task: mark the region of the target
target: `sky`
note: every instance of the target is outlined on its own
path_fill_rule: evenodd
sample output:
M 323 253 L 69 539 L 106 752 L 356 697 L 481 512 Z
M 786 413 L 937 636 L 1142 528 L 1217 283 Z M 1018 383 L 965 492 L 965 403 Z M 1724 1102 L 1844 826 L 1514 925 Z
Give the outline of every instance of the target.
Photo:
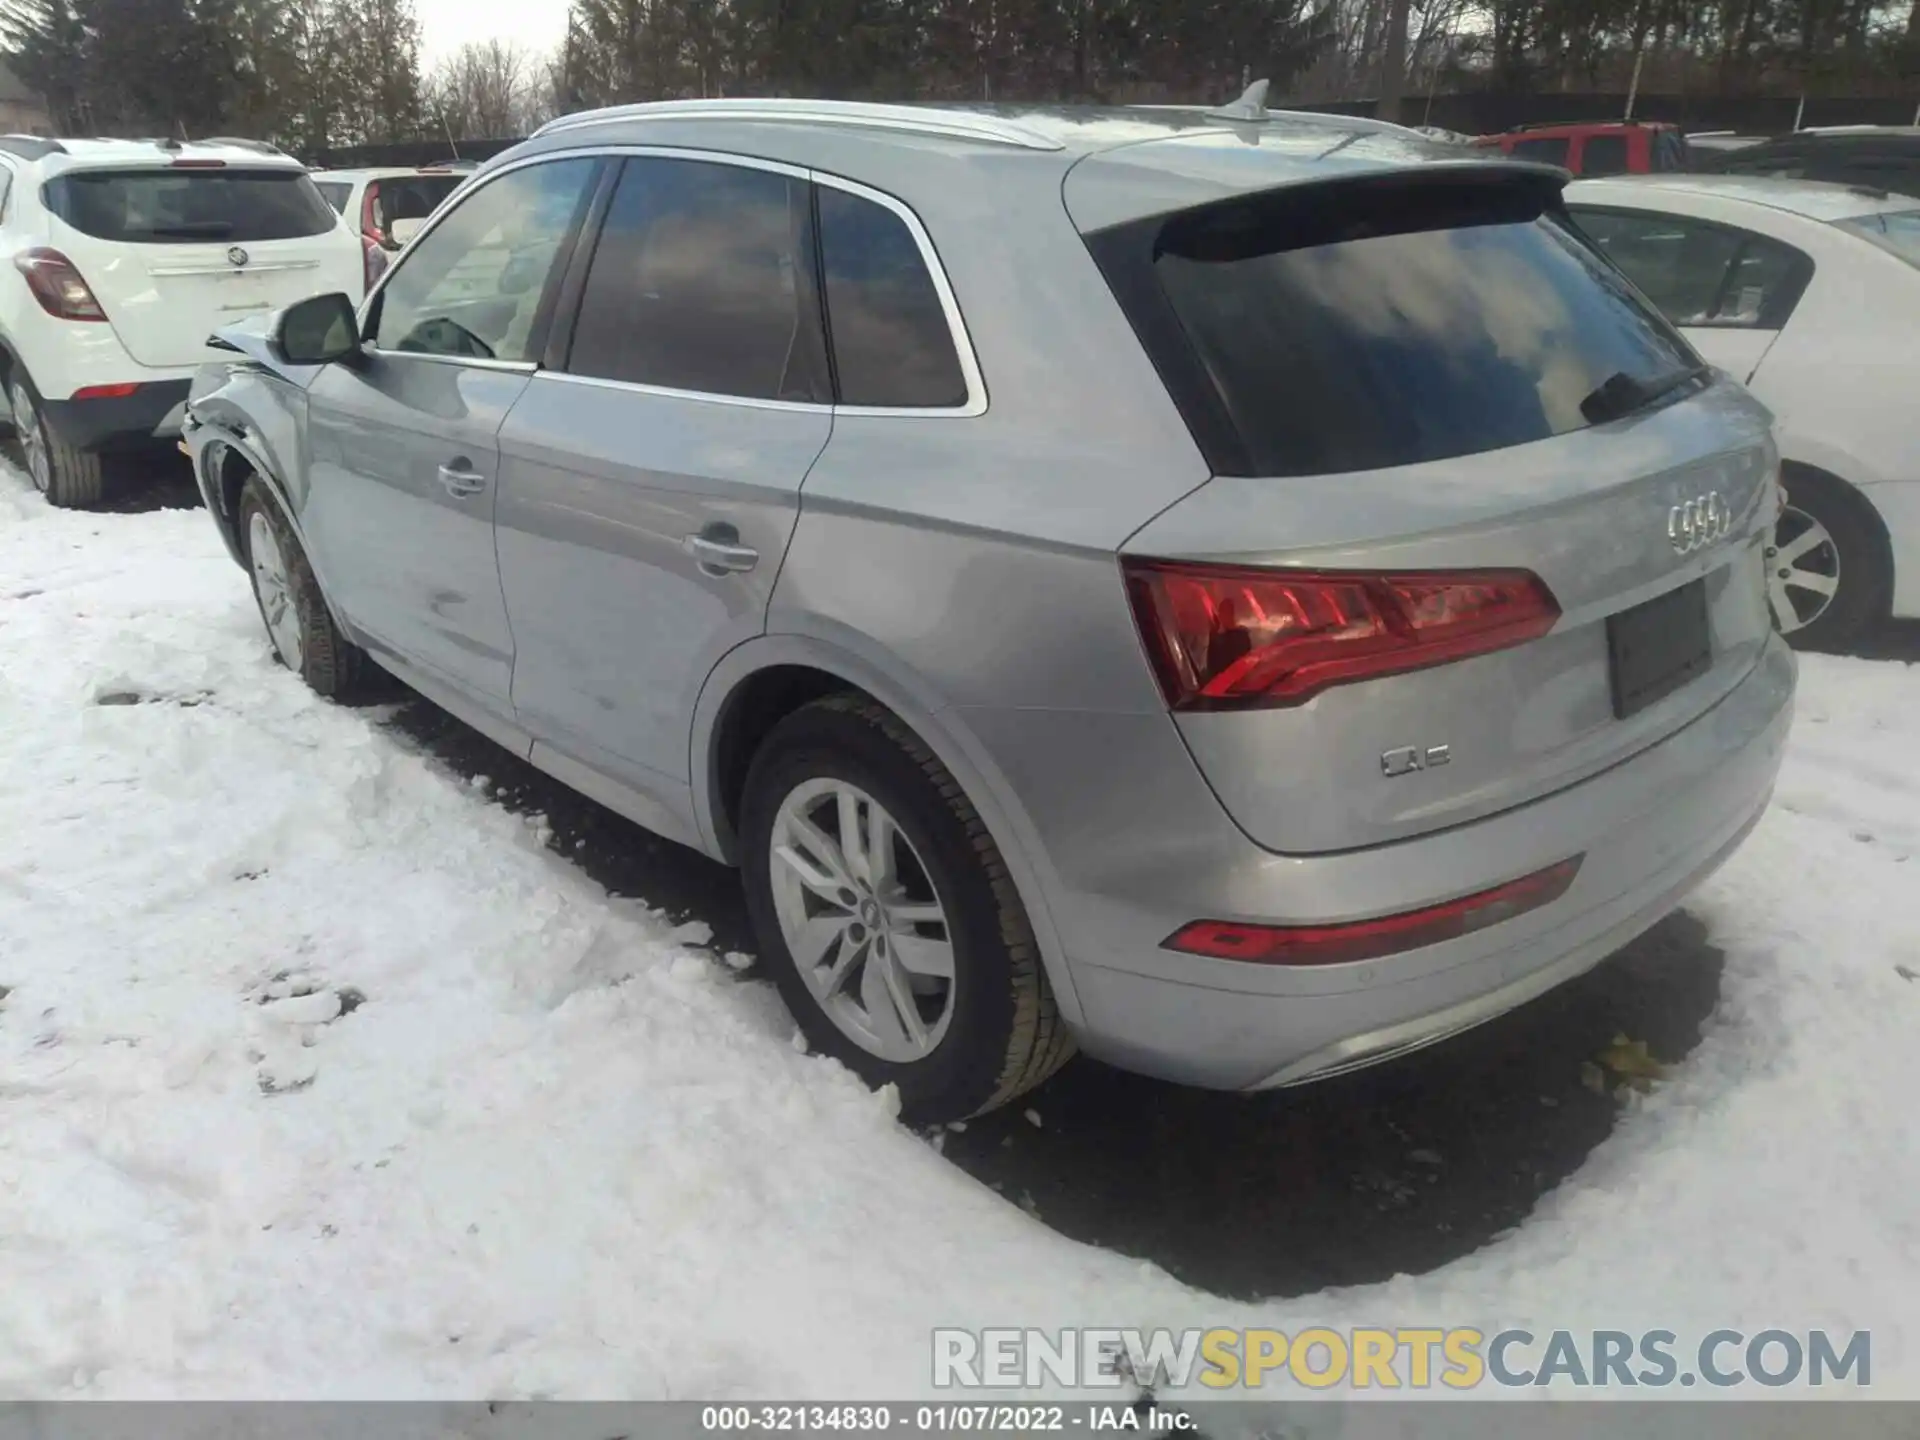
M 534 51 L 547 52 L 557 47 L 564 36 L 568 0 L 414 0 L 423 31 L 425 64 L 429 67 L 467 42 L 496 38 L 518 42 Z

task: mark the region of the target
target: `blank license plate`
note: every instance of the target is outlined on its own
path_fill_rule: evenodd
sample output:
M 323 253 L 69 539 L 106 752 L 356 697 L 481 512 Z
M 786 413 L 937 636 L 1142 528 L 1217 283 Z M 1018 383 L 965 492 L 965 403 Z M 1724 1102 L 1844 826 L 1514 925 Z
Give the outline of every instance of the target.
M 1606 622 L 1612 700 L 1615 717 L 1624 719 L 1657 702 L 1709 670 L 1713 663 L 1704 577 L 1611 617 Z

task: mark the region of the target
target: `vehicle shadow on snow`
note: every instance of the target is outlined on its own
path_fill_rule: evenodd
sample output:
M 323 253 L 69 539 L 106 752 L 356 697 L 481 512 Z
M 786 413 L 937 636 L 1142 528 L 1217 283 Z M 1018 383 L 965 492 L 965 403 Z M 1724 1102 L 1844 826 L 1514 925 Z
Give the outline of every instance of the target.
M 1200 1092 L 1132 1076 L 1081 1057 L 1021 1102 L 940 1136 L 946 1158 L 1067 1236 L 1157 1263 L 1186 1282 L 1235 1299 L 1286 1296 L 1428 1271 L 1472 1252 L 1524 1219 L 1544 1193 L 1574 1171 L 1615 1124 L 1620 1077 L 1600 1060 L 1619 1037 L 1644 1043 L 1650 1056 L 1671 1063 L 1691 1050 L 1718 998 L 1723 959 L 1700 922 L 1682 911 L 1581 979 L 1473 1032 L 1385 1066 L 1293 1090 L 1246 1097 Z M 511 810 L 545 815 L 554 849 L 612 892 L 711 927 L 715 952 L 755 950 L 734 872 L 649 834 L 544 775 L 444 712 L 396 686 L 379 700 L 403 702 L 387 724 L 465 778 L 486 777 L 485 793 Z
M 202 502 L 188 460 L 169 442 L 157 442 L 135 451 L 104 456 L 103 499 L 91 508 L 95 513 L 138 514 L 198 507 Z M 16 437 L 9 431 L 0 445 L 0 456 L 25 476 L 25 463 Z

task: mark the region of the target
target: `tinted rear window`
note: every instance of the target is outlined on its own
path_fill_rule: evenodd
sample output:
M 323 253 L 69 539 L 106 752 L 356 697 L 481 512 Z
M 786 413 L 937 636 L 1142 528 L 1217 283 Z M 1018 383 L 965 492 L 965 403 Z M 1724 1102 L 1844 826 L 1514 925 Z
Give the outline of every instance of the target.
M 901 217 L 873 202 L 832 187 L 817 190 L 824 282 L 841 404 L 852 406 L 948 408 L 966 404 L 967 387 L 941 300 L 918 245 Z
M 1584 239 L 1541 211 L 1551 193 L 1539 188 L 1431 183 L 1418 186 L 1320 186 L 1203 208 L 1168 221 L 1142 255 L 1118 232 L 1089 239 L 1214 468 L 1258 475 L 1324 474 L 1406 465 L 1501 449 L 1585 427 L 1581 402 L 1617 372 L 1648 381 L 1698 363 L 1688 346 Z M 1129 264 L 1151 266 L 1151 285 L 1128 275 Z M 1156 304 L 1172 311 L 1172 325 L 1156 319 Z
M 68 225 L 94 238 L 131 243 L 257 242 L 308 237 L 334 229 L 338 218 L 304 172 L 285 170 L 250 171 L 244 170 L 147 169 L 134 171 L 78 171 L 55 177 L 44 187 L 48 207 Z
M 1629 167 L 1627 138 L 1620 135 L 1593 135 L 1586 137 L 1582 148 L 1581 173 L 1586 176 L 1600 176 L 1626 173 Z

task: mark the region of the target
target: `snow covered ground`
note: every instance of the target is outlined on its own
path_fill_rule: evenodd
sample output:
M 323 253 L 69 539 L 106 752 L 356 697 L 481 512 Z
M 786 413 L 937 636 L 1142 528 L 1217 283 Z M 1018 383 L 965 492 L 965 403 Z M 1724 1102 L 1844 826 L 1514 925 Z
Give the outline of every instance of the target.
M 641 906 L 614 899 L 543 846 L 537 823 L 510 815 L 359 711 L 322 704 L 270 660 L 245 584 L 201 511 L 92 516 L 48 511 L 12 470 L 0 470 L 0 1072 L 0 1395 L 31 1397 L 904 1397 L 926 1394 L 934 1326 L 1440 1325 L 1873 1331 L 1874 1394 L 1920 1397 L 1920 766 L 1920 668 L 1898 662 L 1809 659 L 1791 756 L 1772 812 L 1740 855 L 1690 903 L 1726 953 L 1722 1002 L 1702 1043 L 1516 1233 L 1434 1274 L 1259 1306 L 1218 1301 L 1137 1262 L 1069 1242 L 951 1166 L 843 1071 L 798 1052 L 778 1001 Z

